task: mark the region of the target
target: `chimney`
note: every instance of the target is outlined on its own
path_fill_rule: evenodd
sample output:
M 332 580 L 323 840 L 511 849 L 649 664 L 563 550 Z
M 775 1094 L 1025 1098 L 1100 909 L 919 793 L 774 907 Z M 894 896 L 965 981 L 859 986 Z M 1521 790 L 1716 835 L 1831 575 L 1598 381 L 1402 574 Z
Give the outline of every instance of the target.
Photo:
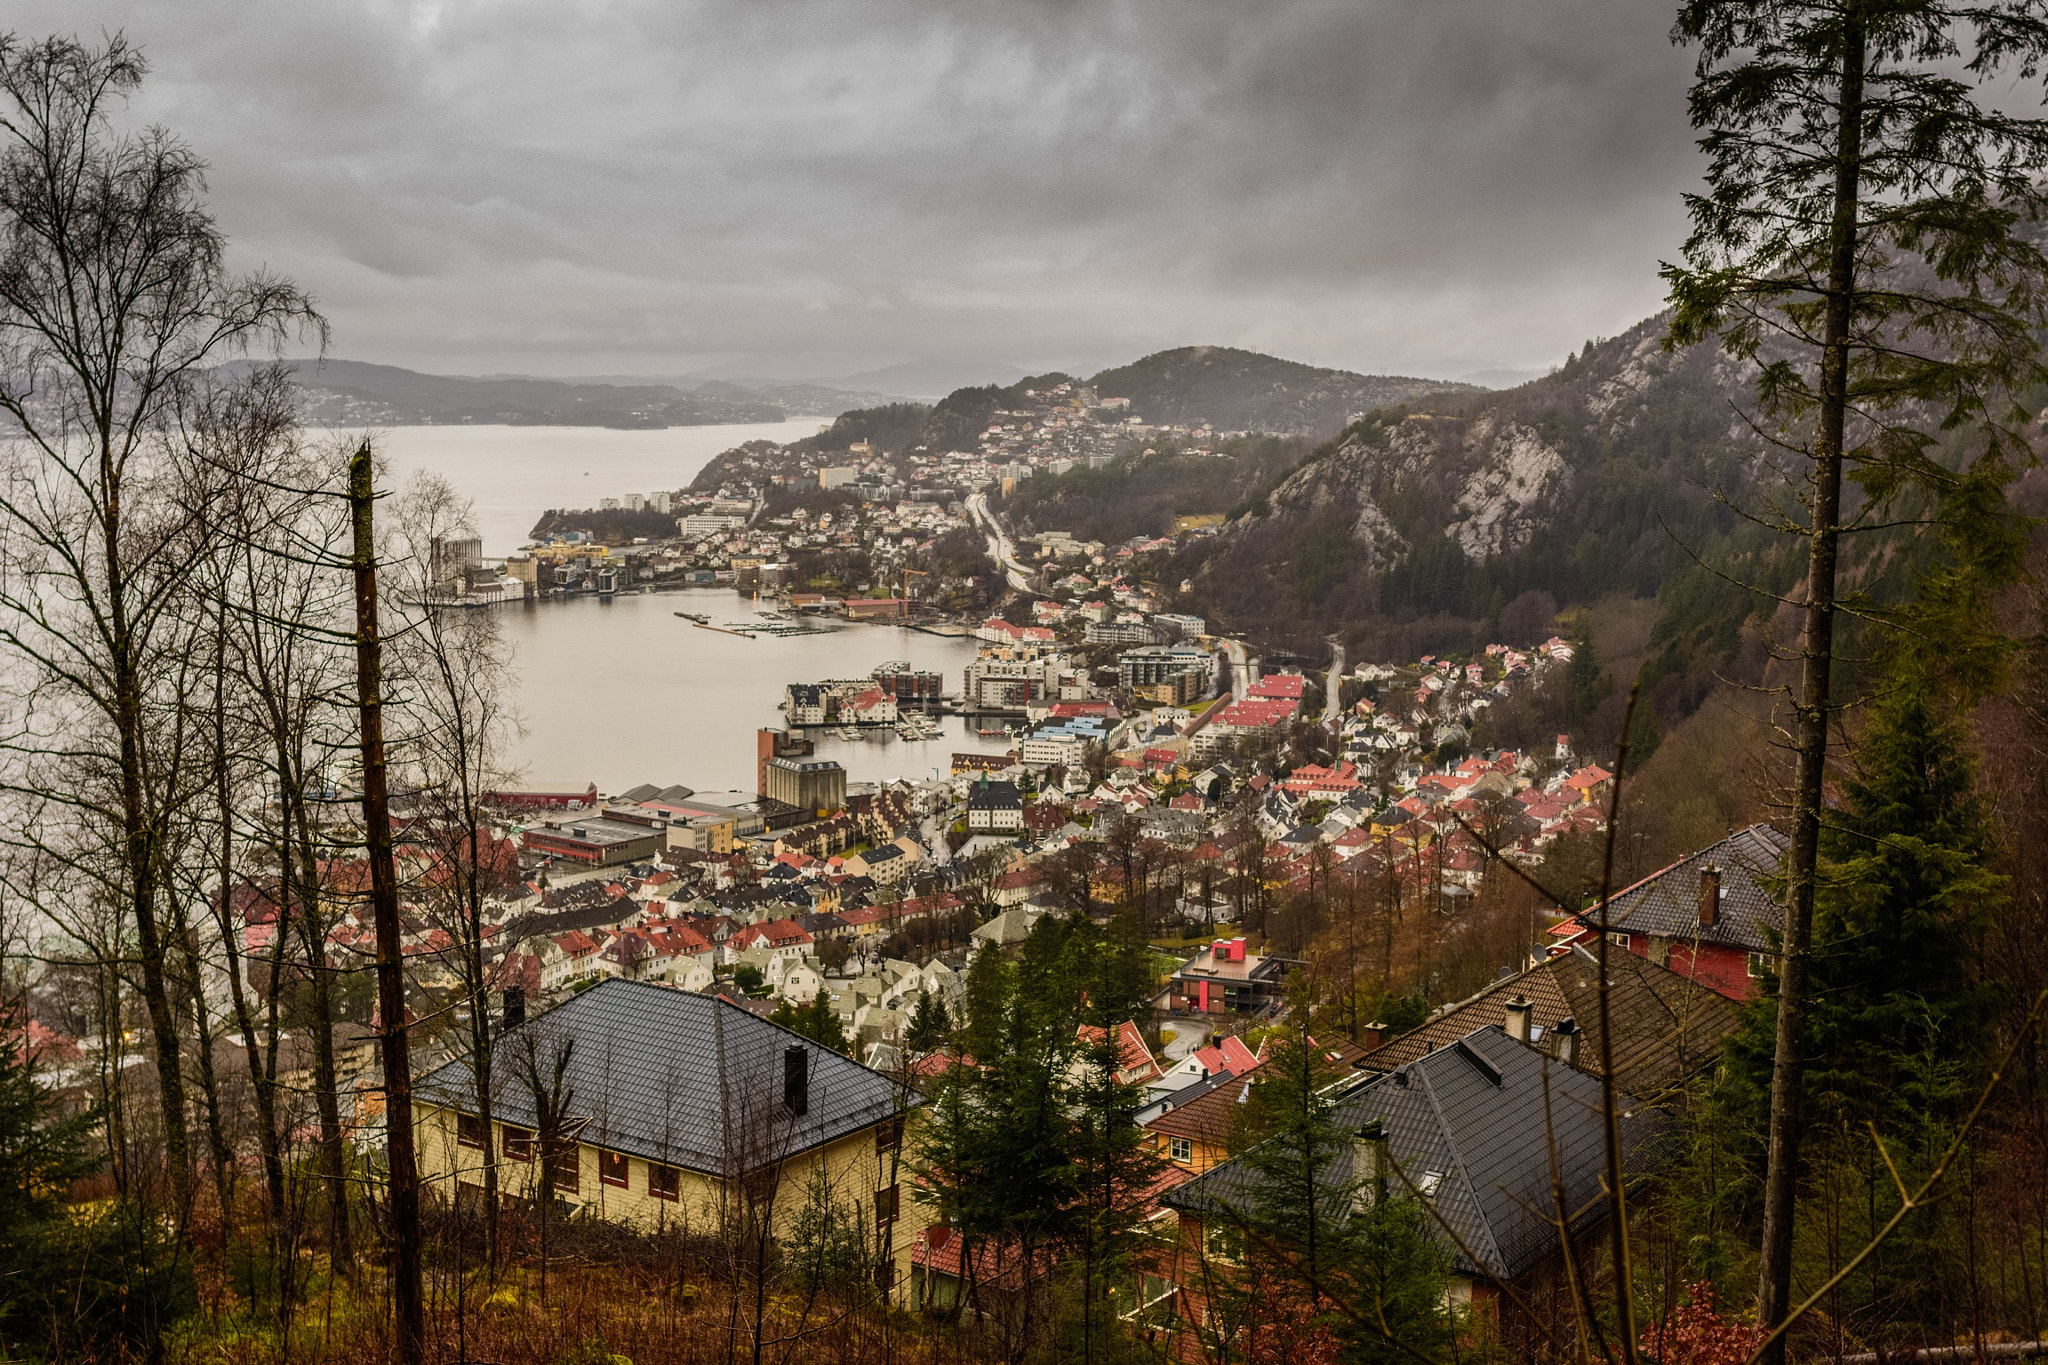
M 1378 1204 L 1385 1197 L 1385 1179 L 1388 1165 L 1384 1124 L 1377 1118 L 1362 1124 L 1354 1141 L 1354 1158 L 1352 1174 L 1355 1184 L 1354 1211 L 1364 1211 Z
M 785 1048 L 783 1056 L 783 1104 L 793 1115 L 802 1116 L 808 1111 L 808 1048 L 801 1044 L 791 1044 Z
M 1362 1044 L 1368 1051 L 1377 1049 L 1383 1045 L 1386 1027 L 1382 1022 L 1376 1021 L 1366 1025 L 1363 1030 Z
M 1532 1010 L 1532 1004 L 1523 996 L 1518 994 L 1506 1003 L 1504 1025 L 1508 1035 L 1518 1041 L 1525 1043 L 1529 1041 Z
M 1567 1017 L 1554 1026 L 1550 1035 L 1554 1045 L 1555 1054 L 1558 1060 L 1567 1064 L 1575 1064 L 1580 1040 L 1580 1031 L 1574 1020 Z
M 503 1028 L 509 1030 L 522 1024 L 525 1019 L 525 1005 L 523 989 L 518 987 L 508 987 L 503 992 Z
M 1698 912 L 1698 922 L 1701 927 L 1711 927 L 1717 922 L 1721 873 L 1716 865 L 1709 863 L 1700 872 Z

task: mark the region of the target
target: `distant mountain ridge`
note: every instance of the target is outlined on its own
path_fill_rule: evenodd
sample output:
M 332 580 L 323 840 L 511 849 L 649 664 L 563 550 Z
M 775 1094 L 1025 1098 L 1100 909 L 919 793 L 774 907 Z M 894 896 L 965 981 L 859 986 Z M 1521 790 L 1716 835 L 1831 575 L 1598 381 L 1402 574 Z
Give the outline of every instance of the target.
M 1481 392 L 1473 385 L 1403 376 L 1369 375 L 1319 367 L 1231 347 L 1191 346 L 1154 353 L 1130 364 L 1102 371 L 1088 381 L 1101 399 L 1127 398 L 1134 412 L 1154 424 L 1176 426 L 1210 425 L 1220 430 L 1329 437 L 1372 409 L 1432 395 Z
M 1128 414 L 1153 425 L 1200 427 L 1265 434 L 1331 436 L 1359 414 L 1388 404 L 1433 395 L 1484 393 L 1473 385 L 1403 376 L 1369 376 L 1316 367 L 1229 347 L 1197 346 L 1158 352 L 1083 380 L 1061 372 L 1021 377 L 1011 384 L 957 388 L 934 404 L 890 403 L 844 412 L 824 433 L 795 444 L 808 454 L 842 451 L 858 441 L 895 454 L 920 446 L 936 451 L 973 449 L 996 412 L 1014 409 L 1063 384 L 1074 384 L 1093 393 L 1097 400 L 1128 399 Z M 700 478 L 714 479 L 719 471 L 709 466 Z
M 882 395 L 836 390 L 806 383 L 748 388 L 715 380 L 687 391 L 672 384 L 616 384 L 515 377 L 478 378 L 424 374 L 398 367 L 349 360 L 297 361 L 293 378 L 302 391 L 307 421 L 332 425 L 412 425 L 479 424 L 590 426 L 648 429 L 682 426 L 781 421 L 793 416 L 828 416 L 875 401 Z

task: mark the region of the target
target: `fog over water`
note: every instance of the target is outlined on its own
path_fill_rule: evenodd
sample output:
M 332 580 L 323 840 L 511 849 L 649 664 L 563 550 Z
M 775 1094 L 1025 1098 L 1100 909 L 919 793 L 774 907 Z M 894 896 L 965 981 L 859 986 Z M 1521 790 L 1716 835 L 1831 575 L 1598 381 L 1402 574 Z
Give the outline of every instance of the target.
M 777 706 L 786 683 L 865 675 L 883 661 L 900 660 L 942 672 L 955 692 L 975 644 L 894 626 L 862 624 L 812 636 L 748 638 L 700 628 L 673 613 L 703 614 L 715 626 L 756 620 L 754 602 L 727 588 L 558 600 L 501 608 L 526 731 L 516 750 L 528 780 L 548 784 L 593 782 L 610 794 L 642 782 L 683 783 L 711 796 L 753 796 L 756 728 L 783 723 Z M 603 497 L 681 488 L 717 453 L 752 438 L 786 441 L 815 432 L 818 418 L 785 423 L 624 431 L 591 428 L 447 426 L 392 428 L 379 439 L 395 482 L 416 469 L 441 473 L 474 502 L 486 553 L 500 556 L 517 547 L 546 508 L 593 506 Z M 923 777 L 946 769 L 955 749 L 1001 751 L 1005 741 L 980 739 L 960 718 L 947 718 L 943 739 L 907 743 L 893 734 L 849 742 L 828 731 L 814 731 L 819 756 L 838 760 L 854 782 Z
M 500 557 L 524 544 L 538 518 L 550 508 L 595 508 L 603 498 L 683 489 L 716 454 L 749 441 L 763 439 L 784 443 L 815 434 L 829 419 L 807 417 L 778 423 L 718 425 L 647 430 L 538 426 L 413 426 L 384 429 L 375 440 L 388 463 L 394 485 L 415 469 L 441 473 L 473 503 L 486 554 Z

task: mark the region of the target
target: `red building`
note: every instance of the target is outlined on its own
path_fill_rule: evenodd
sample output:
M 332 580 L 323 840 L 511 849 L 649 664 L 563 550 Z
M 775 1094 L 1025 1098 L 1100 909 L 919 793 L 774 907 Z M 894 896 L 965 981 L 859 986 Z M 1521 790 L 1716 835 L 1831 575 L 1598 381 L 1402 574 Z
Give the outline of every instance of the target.
M 1767 959 L 1774 954 L 1773 937 L 1782 925 L 1782 907 L 1765 883 L 1778 875 L 1790 840 L 1770 825 L 1758 824 L 1737 832 L 1649 876 L 1553 930 L 1561 949 L 1575 942 L 1589 943 L 1595 935 L 1585 925 L 1604 921 L 1613 929 L 1615 944 L 1740 1002 L 1754 996 Z
M 579 787 L 574 785 L 486 792 L 482 798 L 485 805 L 509 808 L 535 810 L 568 809 L 595 805 L 599 795 L 594 783 L 586 783 Z

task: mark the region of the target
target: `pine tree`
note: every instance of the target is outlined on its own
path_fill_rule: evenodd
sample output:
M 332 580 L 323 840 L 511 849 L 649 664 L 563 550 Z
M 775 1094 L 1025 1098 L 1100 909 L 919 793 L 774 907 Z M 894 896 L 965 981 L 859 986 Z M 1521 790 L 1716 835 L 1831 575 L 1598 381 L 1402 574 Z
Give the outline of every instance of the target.
M 1993 1002 L 1971 973 L 1975 937 L 2005 899 L 2005 881 L 1987 867 L 1991 836 L 1963 715 L 1908 655 L 1899 655 L 1869 713 L 1842 796 L 1823 833 L 1813 929 L 1807 1057 L 1800 1101 L 1807 1125 L 1806 1200 L 1828 1199 L 1835 1238 L 1856 1246 L 1898 1207 L 1887 1160 L 1909 1179 L 1936 1159 L 1985 1075 L 1984 1021 Z M 1963 1292 L 1946 1281 L 1958 1260 L 1944 1250 L 1954 1216 L 1952 1200 L 1911 1219 L 1844 1289 L 1834 1309 L 1848 1331 L 1881 1330 L 1910 1339 L 1915 1327 L 1945 1322 L 1942 1297 Z M 1759 1125 L 1767 1101 L 1777 1023 L 1774 980 L 1731 1041 L 1729 1090 L 1739 1126 Z
M 17 1002 L 0 1003 L 0 1337 L 10 1349 L 53 1359 L 160 1354 L 162 1335 L 176 1320 L 198 1307 L 190 1258 L 156 1213 L 129 1199 L 73 1217 L 64 1200 L 72 1181 L 97 1167 L 92 1138 L 100 1116 L 91 1110 L 69 1113 L 42 1081 L 40 1064 L 27 1043 L 25 1013 Z
M 1447 1303 L 1450 1258 L 1432 1235 L 1430 1220 L 1381 1147 L 1369 1170 L 1359 1154 L 1370 1140 L 1341 1126 L 1331 1091 L 1335 1070 L 1311 1040 L 1291 1035 L 1277 1040 L 1253 1090 L 1240 1139 L 1250 1144 L 1239 1159 L 1251 1178 L 1249 1196 L 1233 1214 L 1257 1275 L 1243 1290 L 1260 1301 L 1246 1304 L 1245 1321 L 1270 1323 L 1292 1338 L 1312 1330 L 1330 1336 L 1346 1361 L 1371 1362 L 1449 1357 L 1458 1325 Z
M 1955 1096 L 1928 1093 L 1915 1077 L 1919 1059 L 1939 1055 L 1956 1062 L 1976 1057 L 1987 998 L 1968 979 L 1972 940 L 2005 895 L 2004 880 L 1986 867 L 1989 833 L 1983 802 L 1974 785 L 1974 758 L 1959 716 L 1909 675 L 1874 706 L 1838 813 L 1823 837 L 1824 875 L 1816 901 L 1810 1088 L 1821 1091 L 1824 1111 L 1893 1130 L 1930 1110 L 1952 1108 Z
M 1082 1361 L 1091 1363 L 1102 1355 L 1114 1316 L 1102 1310 L 1107 1303 L 1124 1313 L 1140 1306 L 1116 1300 L 1111 1295 L 1130 1292 L 1132 1258 L 1143 1246 L 1150 1191 L 1163 1166 L 1135 1119 L 1145 1091 L 1119 1078 L 1124 1065 L 1120 1040 L 1121 1019 L 1102 1014 L 1099 1035 L 1079 1048 L 1067 1077 L 1068 1104 L 1072 1117 L 1071 1158 L 1076 1174 L 1076 1204 L 1066 1237 L 1078 1269 L 1082 1300 Z
M 829 990 L 820 989 L 811 1001 L 800 1006 L 786 1000 L 769 1017 L 770 1021 L 842 1054 L 848 1054 L 852 1045 L 832 1004 Z
M 1809 974 L 1830 737 L 1838 708 L 1834 671 L 1838 581 L 1845 538 L 1903 516 L 1975 514 L 2004 482 L 2031 416 L 2015 398 L 2044 377 L 2038 337 L 2048 312 L 2041 282 L 2048 269 L 2032 226 L 2048 208 L 2048 121 L 2017 117 L 1976 98 L 2001 73 L 2031 84 L 2048 56 L 2048 21 L 2031 2 L 1983 6 L 1956 0 L 1681 0 L 1675 34 L 1700 52 L 1689 108 L 1708 160 L 1708 192 L 1686 197 L 1693 228 L 1682 265 L 1670 265 L 1673 346 L 1711 340 L 1758 373 L 1758 418 L 1785 449 L 1803 456 L 1802 510 L 1758 509 L 1805 553 L 1794 726 L 1794 783 L 1758 1301 L 1760 1319 L 1776 1323 L 1789 1311 L 1811 987 Z M 1943 445 L 1963 429 L 1976 435 L 1960 467 Z M 1772 1365 L 1785 1358 L 1782 1337 L 1766 1353 Z M 1869 497 L 1844 499 L 1845 476 Z
M 1000 949 L 990 944 L 978 950 L 969 966 L 965 987 L 965 1019 L 960 1038 L 964 1049 L 971 1058 L 995 1054 L 1009 995 L 1009 968 Z
M 952 1025 L 944 999 L 936 991 L 928 991 L 921 994 L 912 1014 L 908 1029 L 907 1042 L 911 1051 L 920 1054 L 928 1054 L 938 1049 L 952 1032 Z

